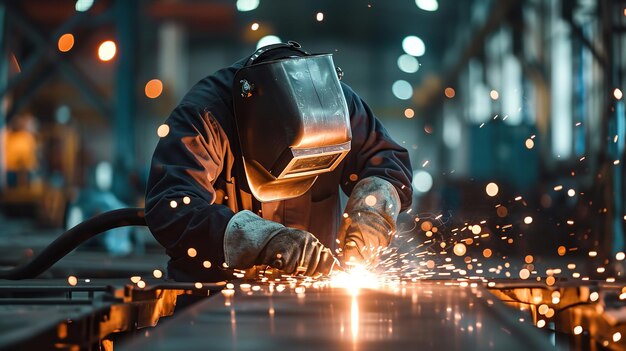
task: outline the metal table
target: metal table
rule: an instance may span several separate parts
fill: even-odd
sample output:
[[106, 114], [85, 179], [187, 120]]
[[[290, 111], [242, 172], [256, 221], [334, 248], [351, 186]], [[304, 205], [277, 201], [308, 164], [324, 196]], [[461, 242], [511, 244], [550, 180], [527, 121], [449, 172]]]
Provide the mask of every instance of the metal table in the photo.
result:
[[116, 350], [205, 350], [209, 349], [230, 350], [309, 350], [332, 349], [358, 350], [427, 349], [452, 350], [538, 350], [555, 349], [547, 334], [534, 327], [527, 313], [507, 307], [480, 285], [463, 287], [454, 282], [427, 281], [374, 290], [360, 290], [355, 293], [343, 288], [309, 286], [305, 291], [294, 285], [283, 286], [263, 284], [240, 284], [178, 312], [156, 328], [140, 335], [121, 345], [116, 345]]

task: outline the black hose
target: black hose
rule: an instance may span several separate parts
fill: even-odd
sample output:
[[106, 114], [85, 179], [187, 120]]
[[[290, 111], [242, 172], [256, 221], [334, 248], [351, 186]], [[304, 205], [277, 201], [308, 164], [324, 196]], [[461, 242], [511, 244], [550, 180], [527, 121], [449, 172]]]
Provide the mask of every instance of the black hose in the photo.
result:
[[114, 228], [125, 226], [145, 226], [144, 208], [124, 208], [103, 213], [96, 216], [79, 224], [62, 234], [48, 246], [31, 261], [25, 265], [13, 268], [14, 269], [0, 271], [0, 279], [9, 279], [14, 280], [34, 278], [51, 267], [54, 264], [82, 243], [98, 234]]

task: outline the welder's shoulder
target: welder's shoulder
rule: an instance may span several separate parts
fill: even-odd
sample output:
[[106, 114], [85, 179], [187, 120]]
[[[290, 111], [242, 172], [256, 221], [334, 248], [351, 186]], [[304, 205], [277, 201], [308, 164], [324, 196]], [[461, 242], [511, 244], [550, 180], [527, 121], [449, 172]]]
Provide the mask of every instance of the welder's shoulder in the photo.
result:
[[212, 122], [216, 122], [225, 129], [229, 129], [231, 125], [234, 114], [232, 103], [232, 83], [237, 66], [233, 65], [222, 69], [198, 81], [187, 93], [183, 98], [177, 108], [178, 109], [185, 107], [186, 110], [194, 111], [193, 116], [185, 116], [188, 118], [194, 119], [199, 118], [204, 119], [208, 119]]
[[215, 115], [223, 111], [232, 114], [232, 93], [234, 76], [238, 68], [237, 64], [221, 69], [214, 73], [205, 77], [196, 83], [187, 93], [183, 98], [180, 105], [193, 105], [206, 109], [221, 110], [211, 112]]

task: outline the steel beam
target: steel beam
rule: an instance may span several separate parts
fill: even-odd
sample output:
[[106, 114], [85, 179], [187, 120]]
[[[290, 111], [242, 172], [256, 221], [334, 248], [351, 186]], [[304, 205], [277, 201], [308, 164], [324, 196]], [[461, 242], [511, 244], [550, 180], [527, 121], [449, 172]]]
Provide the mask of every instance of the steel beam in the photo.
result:
[[135, 54], [137, 42], [137, 34], [136, 23], [138, 8], [136, 1], [116, 0], [114, 5], [115, 7], [118, 48], [116, 87], [115, 95], [116, 99], [116, 104], [114, 120], [115, 142], [114, 148], [115, 166], [114, 184], [113, 189], [117, 196], [126, 201], [132, 200], [128, 177], [134, 166], [135, 158], [135, 122], [136, 116], [135, 112], [136, 106], [135, 96], [136, 68], [136, 59]]
[[[8, 66], [9, 54], [7, 48], [7, 41], [6, 4], [0, 1], [0, 90], [3, 90], [6, 86], [8, 82]], [[8, 103], [5, 98], [5, 94], [0, 94], [0, 193], [6, 186], [6, 162], [4, 153], [5, 147], [6, 110], [6, 104]]]

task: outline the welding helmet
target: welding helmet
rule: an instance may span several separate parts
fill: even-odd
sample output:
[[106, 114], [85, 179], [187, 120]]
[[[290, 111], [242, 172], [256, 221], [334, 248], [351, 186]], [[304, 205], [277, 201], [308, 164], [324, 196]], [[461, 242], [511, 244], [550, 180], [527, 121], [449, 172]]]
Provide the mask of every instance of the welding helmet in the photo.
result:
[[234, 78], [233, 99], [234, 111], [246, 178], [251, 191], [255, 198], [263, 202], [290, 199], [301, 195], [309, 190], [319, 175], [334, 170], [350, 150], [351, 132], [347, 105], [339, 80], [341, 71], [333, 65], [332, 54], [308, 54], [295, 42], [263, 46], [249, 58], [242, 68], [237, 71]]

